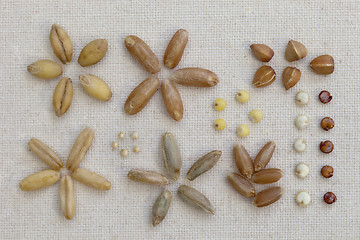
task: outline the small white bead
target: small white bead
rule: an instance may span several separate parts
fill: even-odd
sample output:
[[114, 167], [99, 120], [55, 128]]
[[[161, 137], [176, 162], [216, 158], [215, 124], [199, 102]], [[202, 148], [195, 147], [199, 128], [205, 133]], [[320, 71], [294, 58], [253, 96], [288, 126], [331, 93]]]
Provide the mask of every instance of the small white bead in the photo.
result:
[[296, 98], [296, 103], [301, 106], [303, 106], [307, 104], [308, 104], [309, 100], [309, 96], [306, 92], [302, 91], [299, 91], [296, 95], [295, 100]]
[[307, 177], [310, 172], [310, 169], [308, 165], [304, 163], [299, 163], [296, 167], [296, 168], [295, 172], [298, 177], [303, 179], [303, 178]]
[[305, 191], [301, 191], [297, 193], [296, 197], [296, 201], [299, 206], [305, 207], [311, 203], [311, 197], [309, 193]]
[[138, 132], [134, 132], [131, 134], [131, 138], [134, 140], [138, 139], [139, 135]]
[[125, 133], [124, 132], [120, 132], [118, 135], [119, 140], [120, 139], [124, 139], [125, 135]]
[[128, 150], [127, 149], [123, 149], [120, 151], [120, 155], [123, 157], [127, 157], [128, 155]]
[[310, 121], [309, 117], [307, 115], [303, 114], [296, 116], [295, 124], [298, 129], [303, 129], [307, 127], [309, 125]]
[[138, 146], [134, 146], [133, 151], [136, 153], [140, 152], [140, 147]]
[[294, 149], [298, 152], [303, 152], [305, 151], [307, 147], [307, 143], [305, 139], [302, 139], [301, 138], [297, 139], [294, 143]]

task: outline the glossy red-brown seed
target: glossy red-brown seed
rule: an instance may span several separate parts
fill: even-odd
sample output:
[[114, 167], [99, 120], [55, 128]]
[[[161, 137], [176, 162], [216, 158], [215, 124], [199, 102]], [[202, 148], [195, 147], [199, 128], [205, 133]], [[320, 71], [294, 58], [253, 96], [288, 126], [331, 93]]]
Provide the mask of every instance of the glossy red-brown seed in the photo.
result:
[[328, 204], [332, 204], [337, 201], [337, 198], [335, 194], [331, 192], [326, 192], [328, 193], [325, 193], [324, 197], [324, 201]]
[[320, 144], [320, 150], [324, 153], [328, 154], [332, 152], [334, 148], [334, 146], [332, 142], [328, 140], [324, 141], [323, 140]]
[[329, 92], [325, 90], [323, 91], [321, 91], [319, 95], [319, 99], [321, 103], [325, 104], [329, 103], [332, 99], [332, 97], [330, 93], [331, 92]]
[[322, 167], [321, 172], [322, 176], [326, 178], [331, 178], [333, 175], [334, 170], [332, 166], [326, 165]]
[[331, 129], [335, 126], [335, 123], [333, 119], [329, 117], [326, 117], [322, 119], [321, 122], [321, 127], [325, 130], [327, 131]]

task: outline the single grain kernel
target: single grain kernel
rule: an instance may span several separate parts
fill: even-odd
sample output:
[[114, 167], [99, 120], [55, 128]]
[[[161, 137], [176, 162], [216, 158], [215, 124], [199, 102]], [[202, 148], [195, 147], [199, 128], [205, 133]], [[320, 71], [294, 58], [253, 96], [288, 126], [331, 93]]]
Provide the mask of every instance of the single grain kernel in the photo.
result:
[[227, 179], [233, 188], [239, 193], [245, 197], [250, 198], [250, 197], [254, 197], [256, 194], [255, 188], [254, 187], [252, 183], [247, 179], [239, 174], [233, 172], [227, 175]]
[[214, 126], [216, 130], [221, 131], [225, 129], [226, 125], [226, 124], [225, 120], [221, 119], [218, 119], [214, 121]]
[[213, 214], [215, 214], [215, 209], [212, 204], [204, 194], [193, 188], [185, 185], [181, 185], [178, 189], [178, 193], [181, 199], [185, 202], [189, 204], [194, 206], [199, 207], [208, 213]]
[[180, 175], [180, 172], [182, 164], [182, 160], [178, 143], [175, 137], [172, 133], [168, 132], [167, 132], [162, 136], [161, 143], [161, 156], [164, 163], [165, 168], [170, 176], [174, 181], [177, 181]]
[[60, 181], [60, 201], [63, 214], [66, 219], [69, 220], [73, 219], [75, 215], [75, 205], [74, 190], [72, 178], [69, 176], [63, 176]]
[[326, 178], [331, 178], [333, 176], [334, 170], [332, 166], [326, 165], [322, 167], [321, 172], [322, 176]]
[[326, 141], [322, 141], [320, 144], [320, 150], [324, 153], [328, 154], [332, 152], [334, 148], [334, 146], [332, 142], [328, 140]]
[[297, 84], [297, 83], [300, 79], [301, 75], [301, 71], [298, 69], [294, 67], [286, 67], [283, 72], [282, 78], [283, 82], [283, 84], [286, 90], [288, 90]]
[[263, 116], [262, 112], [260, 111], [262, 110], [257, 109], [255, 109], [251, 111], [249, 115], [249, 119], [254, 123], [256, 123], [260, 122]]
[[140, 147], [139, 146], [135, 146], [134, 145], [133, 150], [135, 153], [139, 153], [140, 151]]
[[127, 149], [121, 149], [120, 154], [122, 157], [127, 157], [129, 153]]
[[263, 147], [259, 152], [256, 157], [254, 161], [254, 168], [256, 172], [266, 167], [266, 166], [269, 162], [274, 152], [276, 147], [276, 143], [272, 141], [271, 141], [267, 143], [263, 146]]
[[311, 203], [311, 197], [309, 193], [305, 191], [302, 191], [298, 192], [295, 198], [297, 204], [302, 207], [305, 207]]
[[311, 61], [310, 66], [314, 72], [315, 72], [321, 75], [326, 75], [330, 74], [334, 72], [334, 60], [332, 56], [328, 55], [323, 55], [316, 58]]
[[73, 46], [70, 38], [67, 32], [61, 27], [57, 24], [53, 24], [51, 29], [50, 36], [50, 42], [53, 50], [56, 56], [60, 59], [63, 64], [66, 64], [67, 62], [71, 62], [72, 58], [73, 50]]
[[304, 163], [299, 163], [296, 167], [296, 168], [295, 172], [298, 177], [303, 179], [303, 178], [307, 177], [310, 172], [310, 169], [308, 165]]
[[187, 173], [187, 178], [191, 181], [195, 180], [198, 177], [211, 169], [216, 165], [222, 154], [222, 152], [217, 150], [210, 152], [203, 156], [194, 163]]
[[62, 161], [56, 153], [48, 146], [39, 140], [35, 138], [31, 138], [29, 142], [28, 141], [28, 145], [31, 151], [35, 153], [38, 157], [52, 169], [58, 171], [63, 167], [63, 163]]
[[325, 130], [327, 131], [333, 128], [335, 124], [333, 119], [329, 117], [326, 117], [322, 119], [321, 122], [321, 127]]
[[49, 170], [44, 170], [33, 174], [28, 176], [22, 180], [19, 184], [21, 190], [26, 191], [32, 191], [36, 190], [55, 184], [56, 182], [60, 180], [60, 174], [58, 171], [47, 169]]
[[249, 101], [250, 97], [249, 93], [248, 92], [244, 90], [240, 90], [236, 95], [236, 99], [238, 102], [245, 103]]
[[111, 181], [110, 183], [107, 179], [100, 175], [94, 172], [92, 172], [86, 169], [81, 168], [78, 168], [72, 173], [72, 177], [76, 180], [90, 187], [92, 187], [99, 190], [110, 190], [111, 186]]
[[167, 110], [171, 117], [176, 121], [180, 121], [183, 117], [183, 111], [184, 111], [183, 107], [183, 103], [179, 92], [177, 88], [174, 83], [167, 79], [162, 82], [161, 87], [161, 91], [163, 99], [164, 102]]
[[170, 191], [164, 190], [158, 197], [156, 200], [152, 209], [153, 217], [152, 223], [154, 227], [161, 223], [167, 214], [169, 208], [172, 200], [172, 195]]
[[102, 59], [105, 55], [108, 49], [108, 43], [106, 39], [97, 39], [88, 43], [82, 50], [79, 56], [78, 61], [78, 62], [82, 67], [94, 65], [95, 64], [102, 60]]
[[252, 44], [250, 47], [254, 54], [254, 55], [259, 61], [264, 62], [269, 62], [272, 58], [274, 56], [274, 52], [271, 48], [264, 44]]
[[248, 136], [250, 134], [250, 130], [248, 126], [243, 124], [240, 124], [237, 128], [237, 136], [240, 137], [244, 138]]
[[335, 194], [331, 192], [326, 192], [328, 193], [325, 193], [324, 197], [324, 201], [328, 204], [332, 204], [337, 201], [337, 198]]
[[329, 103], [332, 99], [332, 97], [330, 93], [330, 92], [323, 90], [325, 91], [321, 91], [319, 95], [319, 99], [321, 103], [325, 104]]
[[118, 142], [114, 141], [112, 143], [112, 148], [113, 150], [119, 147], [119, 146]]
[[302, 59], [302, 58], [306, 57], [308, 52], [306, 48], [302, 43], [292, 40], [290, 40], [286, 48], [285, 55], [286, 60], [287, 60], [290, 62]]
[[118, 137], [118, 139], [122, 139], [121, 140], [125, 138], [125, 133], [123, 132], [119, 132]]
[[296, 95], [295, 99], [297, 104], [301, 106], [307, 105], [309, 101], [309, 97], [308, 93], [307, 93], [303, 91], [299, 91]]
[[269, 205], [279, 200], [283, 194], [284, 193], [284, 189], [280, 187], [276, 186], [278, 187], [272, 187], [262, 191], [258, 193], [257, 194], [254, 199], [253, 201], [253, 205], [254, 205], [257, 207], [264, 207]]
[[109, 101], [110, 100], [112, 96], [112, 92], [106, 82], [100, 78], [94, 75], [90, 74], [86, 74], [84, 75], [80, 75], [79, 78], [81, 85], [87, 94], [99, 100], [105, 101]]
[[54, 91], [53, 96], [53, 107], [55, 111], [55, 114], [59, 117], [65, 113], [66, 113], [70, 106], [72, 102], [73, 96], [73, 87], [72, 80], [69, 78], [63, 77], [59, 82]]
[[309, 117], [307, 115], [303, 114], [296, 116], [295, 124], [296, 126], [299, 130], [306, 128], [309, 125], [310, 121]]
[[209, 70], [200, 68], [182, 68], [184, 69], [179, 69], [174, 72], [169, 78], [169, 80], [181, 85], [197, 87], [212, 87], [218, 84], [219, 82], [218, 76], [216, 74]]
[[128, 178], [133, 181], [146, 183], [150, 184], [163, 185], [167, 185], [169, 184], [169, 180], [162, 174], [156, 172], [144, 170], [137, 169], [133, 169], [128, 172]]
[[139, 138], [139, 133], [135, 131], [135, 132], [132, 133], [131, 136], [132, 139], [135, 140]]
[[227, 104], [227, 102], [223, 99], [219, 98], [221, 99], [216, 99], [214, 102], [214, 109], [217, 111], [222, 111], [226, 108]]
[[243, 145], [239, 144], [236, 144], [233, 149], [233, 154], [236, 165], [240, 173], [246, 177], [246, 178], [250, 179], [254, 171], [254, 167], [253, 162], [249, 154]]
[[278, 181], [283, 177], [284, 173], [282, 170], [275, 168], [269, 168], [267, 169], [263, 169], [255, 173], [254, 174], [251, 179], [254, 183], [261, 184], [266, 184], [273, 183]]
[[276, 78], [276, 74], [273, 68], [269, 66], [261, 66], [256, 72], [253, 79], [253, 85], [258, 88], [263, 87], [265, 87], [269, 85], [273, 82], [274, 82]]
[[184, 29], [179, 29], [173, 36], [168, 45], [164, 55], [164, 65], [169, 68], [172, 69], [176, 67], [179, 63], [182, 57], [185, 48], [188, 41], [188, 32]]
[[307, 147], [307, 143], [305, 139], [302, 139], [301, 138], [297, 139], [294, 143], [294, 149], [298, 152], [303, 152], [305, 151]]
[[55, 78], [59, 76], [63, 73], [63, 70], [60, 64], [57, 63], [50, 60], [39, 60], [27, 66], [27, 71], [31, 74], [39, 78], [44, 79], [51, 79]]

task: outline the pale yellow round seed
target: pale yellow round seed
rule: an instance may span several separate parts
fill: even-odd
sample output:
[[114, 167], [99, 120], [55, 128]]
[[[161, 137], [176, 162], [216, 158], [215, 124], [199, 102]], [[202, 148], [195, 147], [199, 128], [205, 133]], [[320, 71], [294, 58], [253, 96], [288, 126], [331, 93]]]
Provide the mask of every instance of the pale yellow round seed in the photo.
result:
[[263, 115], [261, 111], [262, 110], [256, 109], [255, 109], [251, 111], [249, 115], [249, 119], [254, 123], [257, 123], [261, 121]]
[[139, 136], [138, 132], [134, 131], [136, 132], [134, 132], [131, 134], [131, 138], [134, 140], [138, 139]]
[[119, 146], [118, 142], [114, 141], [113, 143], [112, 141], [112, 148], [115, 149], [119, 147]]
[[241, 124], [240, 124], [237, 129], [237, 136], [244, 138], [248, 136], [250, 133], [249, 127], [247, 125]]
[[221, 119], [217, 119], [216, 121], [215, 119], [214, 125], [215, 129], [219, 131], [224, 130], [226, 126], [226, 124], [225, 120]]
[[120, 151], [120, 155], [123, 157], [127, 157], [129, 152], [128, 151], [127, 149], [123, 149]]
[[248, 92], [244, 90], [240, 90], [236, 95], [236, 99], [238, 102], [245, 103], [249, 101], [250, 97], [249, 93]]
[[220, 99], [216, 99], [214, 102], [214, 109], [217, 111], [222, 111], [226, 108], [227, 104], [227, 103], [224, 99], [218, 98]]
[[139, 153], [140, 151], [140, 147], [138, 146], [134, 146], [133, 150], [135, 153]]
[[125, 133], [123, 132], [119, 132], [118, 137], [120, 139], [124, 139], [125, 137]]

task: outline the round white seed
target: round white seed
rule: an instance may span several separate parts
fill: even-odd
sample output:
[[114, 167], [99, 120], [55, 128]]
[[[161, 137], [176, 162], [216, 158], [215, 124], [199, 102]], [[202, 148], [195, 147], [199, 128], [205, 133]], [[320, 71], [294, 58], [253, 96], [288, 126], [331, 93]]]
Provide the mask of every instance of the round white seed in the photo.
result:
[[138, 139], [139, 135], [138, 132], [134, 132], [131, 134], [131, 138], [134, 140]]
[[307, 127], [309, 125], [310, 121], [309, 117], [307, 115], [303, 114], [296, 116], [295, 124], [298, 129], [303, 129]]
[[298, 177], [303, 179], [303, 178], [307, 177], [310, 171], [310, 169], [308, 165], [304, 163], [299, 163], [296, 167], [296, 168], [295, 172]]
[[123, 157], [127, 157], [128, 155], [128, 150], [127, 149], [123, 149], [120, 151], [120, 155]]
[[294, 149], [298, 152], [303, 152], [305, 151], [307, 147], [307, 143], [305, 139], [302, 139], [301, 138], [297, 139], [294, 143]]
[[125, 137], [125, 133], [123, 132], [119, 132], [118, 137], [120, 139], [124, 139]]
[[118, 142], [114, 141], [113, 143], [112, 141], [112, 148], [115, 149], [119, 147], [119, 146]]
[[133, 151], [136, 153], [140, 152], [140, 147], [138, 146], [134, 146]]
[[299, 91], [296, 95], [295, 99], [297, 104], [301, 106], [303, 106], [307, 104], [308, 104], [309, 100], [309, 96], [308, 93], [307, 93], [303, 91]]
[[302, 207], [305, 207], [311, 203], [311, 197], [309, 193], [305, 191], [302, 191], [298, 192], [295, 198], [298, 205]]

